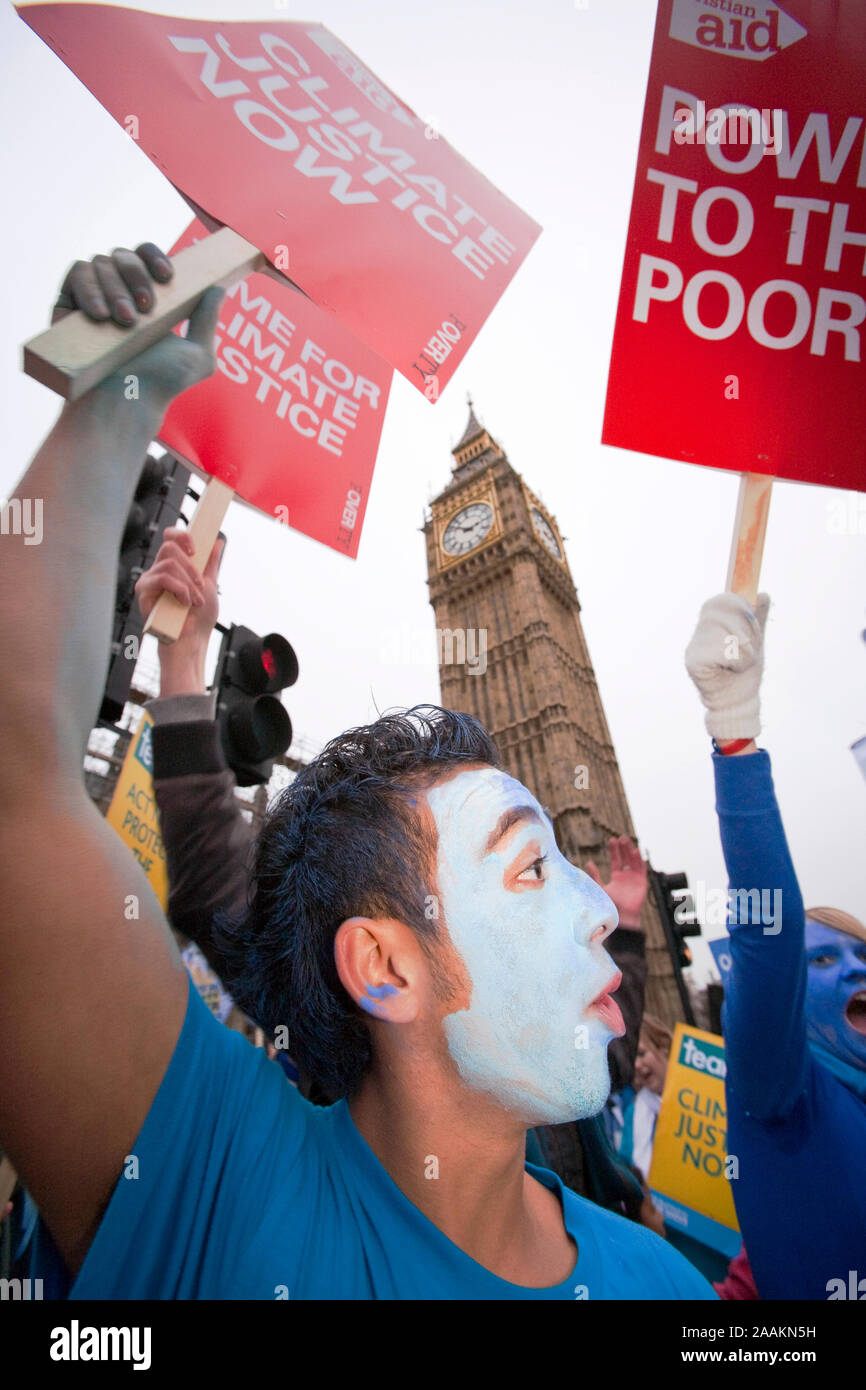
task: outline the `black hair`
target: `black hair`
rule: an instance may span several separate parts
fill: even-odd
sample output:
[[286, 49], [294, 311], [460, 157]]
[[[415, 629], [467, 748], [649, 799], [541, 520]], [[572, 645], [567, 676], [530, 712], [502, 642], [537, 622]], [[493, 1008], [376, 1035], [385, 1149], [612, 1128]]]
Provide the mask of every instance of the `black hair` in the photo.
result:
[[441, 918], [424, 910], [436, 887], [436, 840], [427, 820], [413, 809], [415, 798], [447, 770], [464, 762], [500, 766], [492, 738], [473, 716], [423, 704], [407, 711], [385, 714], [372, 724], [351, 730], [332, 740], [278, 797], [269, 810], [254, 849], [247, 913], [242, 918], [218, 924], [224, 981], [238, 1006], [273, 1038], [280, 1024], [288, 1027], [290, 1054], [318, 1091], [333, 1101], [356, 1090], [372, 1056], [366, 1018], [341, 985], [334, 960], [334, 936], [341, 922], [355, 915], [394, 918], [413, 928], [434, 967]]

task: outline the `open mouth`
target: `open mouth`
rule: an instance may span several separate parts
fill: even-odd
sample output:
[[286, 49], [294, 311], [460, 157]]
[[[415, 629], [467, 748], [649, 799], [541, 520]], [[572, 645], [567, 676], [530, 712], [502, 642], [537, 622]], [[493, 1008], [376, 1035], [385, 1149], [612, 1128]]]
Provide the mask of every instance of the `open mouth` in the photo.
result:
[[866, 1035], [866, 990], [861, 990], [852, 996], [845, 1010], [845, 1017], [849, 1024], [860, 1034]]
[[618, 970], [588, 1006], [588, 1011], [592, 1011], [615, 1035], [620, 1037], [625, 1034], [626, 1028], [619, 1006], [611, 996], [620, 986], [622, 979], [622, 973]]

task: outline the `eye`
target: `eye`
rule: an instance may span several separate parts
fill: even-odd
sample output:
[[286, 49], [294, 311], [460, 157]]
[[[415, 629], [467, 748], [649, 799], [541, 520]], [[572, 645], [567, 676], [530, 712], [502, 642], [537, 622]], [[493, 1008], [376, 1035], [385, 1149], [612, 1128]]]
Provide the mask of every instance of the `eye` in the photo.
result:
[[531, 864], [517, 875], [517, 882], [541, 882], [545, 880], [546, 876], [543, 867], [547, 859], [547, 855], [542, 855], [534, 859]]
[[836, 958], [834, 953], [827, 951], [821, 951], [810, 959], [809, 964], [824, 967], [835, 962]]

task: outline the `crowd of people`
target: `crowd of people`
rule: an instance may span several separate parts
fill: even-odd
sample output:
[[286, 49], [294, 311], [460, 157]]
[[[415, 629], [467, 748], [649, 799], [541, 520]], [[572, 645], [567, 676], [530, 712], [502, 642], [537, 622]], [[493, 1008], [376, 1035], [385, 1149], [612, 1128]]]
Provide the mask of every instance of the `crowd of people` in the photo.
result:
[[[0, 639], [18, 654], [0, 689], [3, 1006], [0, 1016], [0, 1140], [21, 1180], [5, 1219], [7, 1268], [71, 1298], [714, 1299], [711, 1283], [670, 1241], [647, 1184], [671, 1033], [644, 1010], [646, 961], [641, 919], [648, 867], [628, 837], [611, 840], [608, 878], [561, 856], [549, 817], [527, 788], [503, 771], [492, 739], [472, 716], [430, 705], [385, 716], [335, 737], [276, 800], [256, 838], [241, 814], [204, 679], [205, 653], [217, 615], [218, 542], [200, 575], [189, 535], [172, 527], [137, 592], [145, 615], [165, 589], [191, 609], [179, 641], [160, 648], [161, 694], [153, 703], [154, 780], [171, 887], [166, 920], [138, 866], [89, 803], [80, 770], [105, 668], [117, 549], [142, 458], [173, 396], [209, 374], [220, 291], [208, 291], [192, 315], [186, 339], [170, 333], [63, 412], [18, 489], [44, 499], [45, 545], [9, 549], [0, 572]], [[706, 711], [722, 846], [737, 905], [729, 924], [732, 964], [724, 1008], [729, 1152], [739, 1159], [734, 1194], [744, 1247], [715, 1289], [722, 1298], [825, 1299], [866, 1253], [866, 926], [838, 907], [805, 910], [774, 794], [769, 755], [757, 747], [767, 603], [721, 594], [703, 604], [685, 662]], [[153, 283], [170, 279], [171, 267], [155, 246], [75, 265], [63, 287], [61, 306], [122, 322], [151, 309]], [[209, 1010], [192, 980], [190, 942], [222, 983]], [[764, 890], [781, 894], [782, 918], [767, 933], [758, 907]], [[52, 1026], [34, 1034], [32, 1020], [51, 1010]], [[135, 400], [123, 388], [131, 371], [140, 385]]]

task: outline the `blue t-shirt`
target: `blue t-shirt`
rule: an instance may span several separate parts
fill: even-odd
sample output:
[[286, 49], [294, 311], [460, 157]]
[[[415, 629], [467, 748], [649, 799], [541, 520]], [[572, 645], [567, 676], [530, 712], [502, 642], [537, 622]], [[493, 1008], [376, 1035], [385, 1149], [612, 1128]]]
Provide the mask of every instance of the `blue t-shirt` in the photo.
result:
[[311, 1105], [286, 1080], [279, 1066], [239, 1034], [220, 1025], [191, 986], [186, 1017], [176, 1050], [124, 1171], [138, 1176], [121, 1176], [70, 1296], [77, 1299], [662, 1299], [711, 1299], [712, 1288], [681, 1255], [650, 1231], [590, 1203], [564, 1187], [553, 1173], [528, 1165], [528, 1172], [560, 1195], [567, 1227], [579, 1250], [573, 1274], [563, 1284], [545, 1289], [527, 1289], [498, 1278], [462, 1252], [405, 1197], [355, 1128], [345, 1101], [326, 1108]]

